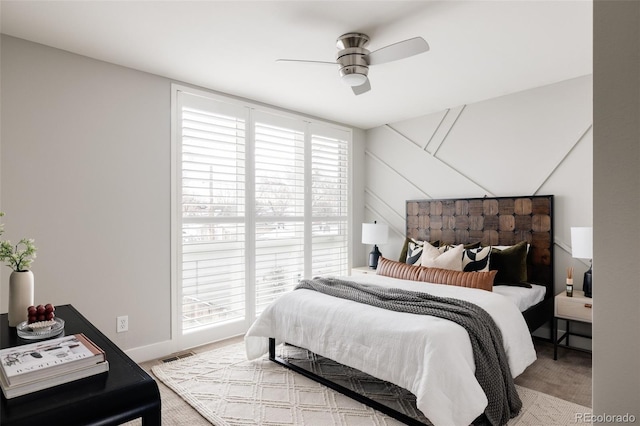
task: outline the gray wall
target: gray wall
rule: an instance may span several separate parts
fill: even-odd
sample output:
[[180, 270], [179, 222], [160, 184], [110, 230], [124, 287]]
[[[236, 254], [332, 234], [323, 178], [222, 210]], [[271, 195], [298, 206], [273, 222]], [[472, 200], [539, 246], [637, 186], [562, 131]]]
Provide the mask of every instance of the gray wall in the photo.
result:
[[376, 219], [388, 223], [392, 229], [390, 242], [379, 249], [390, 258], [397, 258], [404, 241], [405, 229], [405, 203], [406, 199], [530, 195], [554, 195], [556, 294], [564, 289], [566, 266], [574, 266], [579, 276], [589, 267], [587, 263], [571, 257], [570, 226], [592, 226], [592, 76], [586, 76], [558, 83], [455, 108], [367, 130], [365, 217], [370, 220]]
[[640, 209], [640, 1], [595, 1], [594, 6], [594, 279], [594, 321], [593, 390], [594, 414], [623, 415], [627, 413], [635, 415], [636, 422], [640, 421], [640, 266], [634, 248], [640, 239], [640, 227], [637, 213]]
[[[32, 267], [35, 277], [35, 303], [72, 304], [124, 349], [170, 339], [170, 239], [170, 83], [165, 79], [10, 37], [2, 36], [1, 208], [5, 213], [5, 237], [15, 240], [28, 236], [35, 239], [38, 252]], [[2, 267], [1, 310], [6, 312], [9, 268]], [[129, 315], [129, 332], [115, 334], [117, 315]]]
[[[5, 212], [6, 238], [16, 241], [23, 237], [35, 238], [38, 258], [33, 263], [36, 303], [72, 304], [109, 337], [137, 360], [159, 357], [179, 349], [171, 334], [170, 229], [170, 165], [171, 80], [3, 35], [1, 41], [2, 127], [0, 137], [0, 208]], [[353, 148], [354, 158], [352, 207], [355, 213], [354, 251], [361, 255], [359, 224], [362, 220], [363, 168], [359, 166], [364, 155], [364, 131], [353, 128]], [[7, 311], [9, 267], [0, 269], [0, 311]], [[129, 315], [129, 332], [115, 333], [118, 315]]]

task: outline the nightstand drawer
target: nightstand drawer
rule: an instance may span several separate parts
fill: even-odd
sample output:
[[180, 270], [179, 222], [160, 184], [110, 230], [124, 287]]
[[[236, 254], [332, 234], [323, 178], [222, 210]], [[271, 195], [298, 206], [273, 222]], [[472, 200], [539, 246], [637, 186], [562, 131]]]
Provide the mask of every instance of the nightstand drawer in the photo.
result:
[[364, 266], [360, 267], [355, 267], [351, 269], [351, 274], [349, 275], [369, 274], [376, 274], [376, 270], [372, 269], [367, 266]]
[[580, 297], [573, 298], [565, 297], [560, 298], [556, 298], [555, 310], [556, 310], [555, 316], [562, 318], [572, 319], [591, 323], [593, 318], [593, 303], [592, 299]]

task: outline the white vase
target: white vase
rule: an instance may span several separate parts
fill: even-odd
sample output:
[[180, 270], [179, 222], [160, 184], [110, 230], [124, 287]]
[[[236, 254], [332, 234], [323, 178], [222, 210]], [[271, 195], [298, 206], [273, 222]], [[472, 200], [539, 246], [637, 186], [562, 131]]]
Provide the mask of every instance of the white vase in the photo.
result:
[[15, 327], [22, 322], [27, 320], [28, 317], [27, 308], [34, 304], [34, 274], [30, 271], [15, 271], [11, 273], [9, 283], [9, 296], [8, 321], [10, 327]]

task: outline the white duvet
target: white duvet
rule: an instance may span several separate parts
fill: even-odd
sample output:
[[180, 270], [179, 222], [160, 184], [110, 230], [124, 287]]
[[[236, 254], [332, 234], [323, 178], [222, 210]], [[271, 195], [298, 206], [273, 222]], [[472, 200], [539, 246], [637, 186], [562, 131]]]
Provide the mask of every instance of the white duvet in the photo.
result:
[[[467, 425], [484, 412], [488, 401], [475, 376], [475, 365], [470, 341], [466, 330], [455, 323], [435, 317], [390, 311], [308, 290], [296, 290], [285, 294], [268, 307], [256, 320], [244, 337], [248, 359], [255, 359], [268, 352], [268, 337], [274, 337], [277, 341], [291, 343], [409, 390], [417, 397], [417, 406], [435, 426]], [[522, 315], [514, 304], [502, 295], [482, 290], [402, 280], [369, 274], [344, 278], [352, 281], [425, 292], [445, 297], [459, 298], [476, 304], [484, 309], [493, 317], [501, 332], [512, 375], [516, 377], [537, 358], [527, 326]]]

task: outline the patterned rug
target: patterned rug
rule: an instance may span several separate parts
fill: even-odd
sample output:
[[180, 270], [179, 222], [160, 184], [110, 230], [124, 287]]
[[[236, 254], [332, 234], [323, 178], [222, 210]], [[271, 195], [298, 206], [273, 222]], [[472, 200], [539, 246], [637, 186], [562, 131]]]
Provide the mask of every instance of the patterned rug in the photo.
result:
[[[246, 361], [243, 343], [225, 347], [153, 367], [153, 374], [179, 395], [211, 423], [217, 426], [264, 425], [328, 426], [335, 425], [357, 426], [364, 425], [396, 426], [403, 424], [388, 416], [268, 360], [266, 356], [258, 360]], [[415, 405], [415, 397], [406, 390], [292, 346], [279, 346], [279, 354], [292, 362], [300, 365], [421, 421], [430, 424]], [[576, 424], [576, 414], [591, 413], [591, 409], [522, 387], [516, 386], [524, 405], [520, 415], [509, 422], [509, 426], [569, 425]]]

